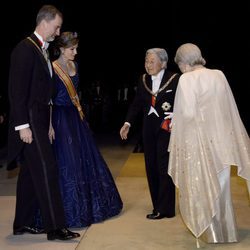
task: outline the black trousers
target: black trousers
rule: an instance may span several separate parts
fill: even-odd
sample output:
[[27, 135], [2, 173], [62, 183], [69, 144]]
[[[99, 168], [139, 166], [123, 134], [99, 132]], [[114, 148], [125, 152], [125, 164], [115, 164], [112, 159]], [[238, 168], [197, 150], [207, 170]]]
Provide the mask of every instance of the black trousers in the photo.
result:
[[[14, 229], [24, 226], [32, 226], [34, 222], [34, 217], [38, 208], [40, 209], [43, 223], [45, 230], [48, 231], [65, 227], [65, 223], [64, 212], [59, 183], [58, 171], [51, 144], [50, 144], [48, 136], [48, 125], [44, 126], [41, 122], [34, 120], [31, 124], [31, 128], [34, 141], [30, 144], [25, 144], [22, 153], [22, 157], [23, 161], [21, 165], [17, 183], [16, 204], [16, 208], [14, 224]], [[47, 113], [46, 109], [39, 112], [36, 109], [36, 114], [39, 114], [41, 118], [43, 112]], [[37, 121], [40, 123], [39, 129], [34, 125], [37, 125]]]
[[168, 150], [168, 145], [170, 137], [170, 133], [160, 128], [161, 120], [153, 114], [149, 115], [151, 116], [146, 117], [144, 121], [143, 134], [144, 152], [146, 168], [147, 178], [151, 197], [153, 206], [153, 211], [161, 213], [171, 217], [175, 215], [175, 186], [171, 178], [168, 174], [168, 163], [169, 155]]

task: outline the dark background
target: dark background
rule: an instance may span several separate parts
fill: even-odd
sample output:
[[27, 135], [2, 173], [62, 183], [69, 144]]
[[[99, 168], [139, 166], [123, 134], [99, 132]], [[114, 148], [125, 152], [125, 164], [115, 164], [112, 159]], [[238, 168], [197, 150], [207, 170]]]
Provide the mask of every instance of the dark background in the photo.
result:
[[54, 4], [64, 14], [64, 23], [61, 31], [69, 30], [78, 32], [80, 41], [77, 59], [81, 76], [81, 88], [86, 90], [95, 79], [101, 79], [107, 87], [113, 89], [122, 84], [133, 84], [144, 71], [144, 56], [147, 49], [153, 47], [162, 47], [167, 50], [170, 58], [168, 67], [172, 70], [178, 70], [173, 61], [176, 49], [183, 43], [192, 42], [200, 47], [207, 62], [207, 67], [220, 69], [224, 72], [228, 79], [236, 100], [242, 119], [249, 133], [250, 130], [249, 99], [249, 73], [250, 69], [249, 56], [250, 45], [249, 40], [249, 18], [250, 14], [248, 1], [232, 1], [228, 2], [216, 1], [182, 1], [178, 0], [166, 1], [157, 0], [151, 1], [134, 0], [90, 1], [73, 0], [35, 1], [10, 1], [1, 6], [1, 47], [2, 51], [1, 90], [6, 92], [8, 79], [9, 58], [11, 51], [15, 44], [34, 31], [37, 11], [44, 4]]

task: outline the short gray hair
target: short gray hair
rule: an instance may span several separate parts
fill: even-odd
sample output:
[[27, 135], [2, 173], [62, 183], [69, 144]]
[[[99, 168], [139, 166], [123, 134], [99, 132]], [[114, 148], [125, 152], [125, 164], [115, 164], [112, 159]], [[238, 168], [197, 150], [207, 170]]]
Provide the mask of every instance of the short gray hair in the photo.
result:
[[177, 49], [176, 54], [174, 60], [176, 64], [183, 63], [187, 64], [191, 66], [198, 65], [205, 65], [206, 63], [205, 59], [202, 56], [201, 51], [197, 45], [190, 43], [186, 43], [182, 45]]
[[157, 55], [157, 56], [160, 60], [161, 62], [165, 62], [165, 68], [167, 67], [168, 57], [168, 55], [165, 49], [161, 48], [150, 48], [152, 49], [148, 49], [146, 52], [146, 57], [149, 54], [153, 54]]

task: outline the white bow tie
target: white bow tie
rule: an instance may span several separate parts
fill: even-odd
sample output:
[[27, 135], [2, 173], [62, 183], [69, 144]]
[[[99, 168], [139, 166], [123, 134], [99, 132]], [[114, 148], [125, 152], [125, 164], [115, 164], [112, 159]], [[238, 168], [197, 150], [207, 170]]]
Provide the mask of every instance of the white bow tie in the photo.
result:
[[44, 42], [43, 46], [42, 47], [43, 50], [47, 50], [49, 46], [49, 43], [48, 42]]
[[159, 75], [155, 76], [152, 75], [151, 77], [152, 81], [154, 81], [157, 80], [155, 81], [159, 80], [160, 82], [161, 79]]

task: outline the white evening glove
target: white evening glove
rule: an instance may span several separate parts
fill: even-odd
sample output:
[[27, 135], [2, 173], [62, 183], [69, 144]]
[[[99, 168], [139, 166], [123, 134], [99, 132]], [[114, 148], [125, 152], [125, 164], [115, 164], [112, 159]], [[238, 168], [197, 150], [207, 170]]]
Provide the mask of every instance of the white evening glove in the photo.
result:
[[167, 116], [164, 117], [164, 120], [170, 120], [169, 125], [169, 132], [171, 130], [172, 126], [172, 124], [173, 112], [165, 112], [163, 113]]
[[172, 119], [173, 117], [173, 112], [164, 112], [164, 113], [166, 116], [165, 115], [164, 120], [168, 119]]

